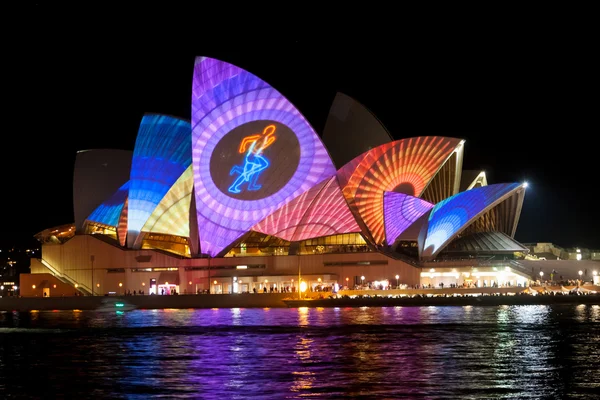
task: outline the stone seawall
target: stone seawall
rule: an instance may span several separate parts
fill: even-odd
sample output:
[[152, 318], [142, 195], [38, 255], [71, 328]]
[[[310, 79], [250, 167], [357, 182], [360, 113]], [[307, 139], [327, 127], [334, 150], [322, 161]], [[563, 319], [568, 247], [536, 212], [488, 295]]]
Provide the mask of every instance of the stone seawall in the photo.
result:
[[[234, 294], [212, 295], [186, 295], [164, 296], [149, 295], [143, 296], [111, 296], [110, 299], [121, 299], [142, 309], [159, 309], [172, 308], [176, 309], [195, 308], [266, 308], [287, 307], [283, 299], [293, 297], [288, 293], [269, 293], [265, 294]], [[93, 310], [101, 305], [106, 296], [84, 296], [74, 297], [51, 297], [47, 298], [37, 297], [8, 297], [0, 298], [0, 311], [60, 310]]]
[[297, 307], [332, 307], [389, 306], [424, 306], [433, 305], [446, 306], [483, 305], [580, 304], [600, 304], [600, 294], [574, 295], [539, 295], [493, 296], [429, 297], [425, 296], [393, 298], [385, 296], [356, 298], [352, 299], [346, 296], [333, 300], [325, 293], [311, 293], [302, 297], [313, 297], [312, 301], [297, 301], [297, 294], [289, 293], [268, 293], [266, 294], [239, 294], [152, 296], [94, 296], [52, 297], [48, 298], [34, 297], [10, 297], [0, 298], [0, 311], [61, 310], [93, 310], [99, 307], [107, 298], [114, 299], [119, 299], [134, 305], [139, 309], [234, 308], [274, 308]]

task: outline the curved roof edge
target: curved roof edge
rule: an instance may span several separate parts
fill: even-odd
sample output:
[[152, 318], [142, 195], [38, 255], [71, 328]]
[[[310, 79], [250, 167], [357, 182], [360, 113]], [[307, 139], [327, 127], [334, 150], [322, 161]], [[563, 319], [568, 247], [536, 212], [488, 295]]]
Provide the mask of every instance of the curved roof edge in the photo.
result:
[[76, 231], [80, 233], [88, 216], [108, 198], [114, 194], [124, 184], [129, 181], [130, 170], [132, 165], [133, 151], [118, 149], [89, 149], [76, 152], [73, 174], [73, 208]]
[[96, 223], [117, 228], [122, 211], [125, 202], [128, 196], [129, 190], [129, 180], [112, 195], [91, 212], [84, 222], [84, 226], [87, 223]]
[[452, 241], [446, 247], [442, 252], [445, 253], [477, 253], [482, 254], [489, 253], [493, 254], [502, 253], [520, 252], [529, 253], [530, 250], [522, 244], [503, 232], [495, 231], [482, 232], [472, 233]]
[[[423, 261], [434, 259], [450, 242], [486, 212], [515, 194], [524, 193], [525, 185], [517, 183], [505, 183], [486, 186], [472, 189], [466, 192], [462, 192], [439, 203], [432, 210], [427, 223], [423, 225], [419, 242], [419, 258]], [[518, 209], [515, 216], [515, 223], [518, 222], [523, 195], [515, 205]], [[445, 213], [439, 219], [433, 221], [441, 209]], [[479, 207], [479, 210], [468, 216], [469, 207], [472, 212]], [[460, 221], [459, 218], [466, 218], [466, 220]], [[484, 206], [480, 207], [483, 200]], [[474, 196], [480, 197], [475, 200]], [[452, 228], [454, 231], [447, 230]]]
[[[355, 99], [341, 92], [337, 92], [330, 108], [323, 131], [322, 140], [329, 152], [335, 165], [338, 169], [359, 155], [382, 144], [388, 143], [394, 140], [385, 126], [371, 110]], [[345, 146], [338, 146], [342, 140]]]
[[475, 187], [482, 187], [488, 185], [487, 177], [485, 171], [471, 170], [464, 170], [460, 183], [460, 192], [461, 192], [473, 189]]
[[[464, 145], [466, 140], [462, 139], [452, 152], [447, 157], [434, 174], [431, 179], [423, 190], [421, 196], [422, 197], [434, 183], [439, 179], [443, 189], [439, 187], [436, 189], [444, 191], [441, 197], [437, 197], [437, 199], [429, 199], [429, 201], [435, 204], [459, 193], [462, 174], [462, 168], [464, 156]], [[456, 160], [455, 162], [451, 171], [452, 178], [448, 181], [445, 176], [440, 176], [441, 171], [448, 165], [450, 169], [453, 165], [449, 165], [451, 157], [456, 154]]]
[[167, 117], [180, 120], [191, 124], [191, 119], [185, 118], [177, 115], [165, 113], [155, 112], [144, 112], [142, 116], [142, 118], [145, 116], [160, 116]]

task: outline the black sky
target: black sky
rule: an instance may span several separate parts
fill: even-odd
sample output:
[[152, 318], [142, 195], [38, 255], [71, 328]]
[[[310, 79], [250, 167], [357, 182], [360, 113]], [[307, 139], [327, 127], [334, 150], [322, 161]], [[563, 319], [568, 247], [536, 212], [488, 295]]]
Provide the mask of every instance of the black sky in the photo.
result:
[[72, 178], [76, 150], [96, 148], [133, 149], [140, 119], [146, 111], [190, 118], [191, 83], [194, 57], [204, 55], [228, 61], [254, 73], [274, 86], [299, 108], [320, 134], [336, 90], [351, 95], [373, 111], [396, 139], [421, 135], [444, 135], [466, 139], [464, 169], [485, 169], [489, 183], [528, 181], [529, 185], [516, 237], [520, 242], [553, 242], [560, 245], [600, 248], [597, 190], [600, 151], [597, 119], [597, 69], [590, 50], [582, 42], [556, 42], [556, 36], [524, 35], [469, 35], [451, 39], [444, 35], [409, 44], [402, 35], [372, 34], [359, 41], [360, 35], [308, 38], [283, 35], [277, 40], [254, 38], [250, 47], [241, 42], [199, 34], [197, 40], [174, 40], [176, 33], [158, 35], [155, 30], [120, 30], [89, 22], [48, 21], [37, 12], [21, 20], [23, 35], [15, 35], [9, 48], [4, 49], [5, 68], [3, 97], [5, 120], [1, 161], [3, 210], [2, 245], [26, 242], [41, 229], [73, 221]]

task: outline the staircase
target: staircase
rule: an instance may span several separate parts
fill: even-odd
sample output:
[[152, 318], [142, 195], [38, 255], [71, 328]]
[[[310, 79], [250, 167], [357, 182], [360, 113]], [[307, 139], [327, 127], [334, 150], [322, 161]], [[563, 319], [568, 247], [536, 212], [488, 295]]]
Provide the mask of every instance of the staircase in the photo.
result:
[[[39, 260], [52, 274], [55, 277], [62, 282], [70, 285], [77, 290], [81, 292], [85, 295], [91, 296], [92, 292], [90, 288], [85, 285], [78, 283], [73, 280], [67, 275], [63, 274], [53, 267], [45, 260], [43, 258]], [[75, 288], [75, 284], [77, 284], [77, 288]]]

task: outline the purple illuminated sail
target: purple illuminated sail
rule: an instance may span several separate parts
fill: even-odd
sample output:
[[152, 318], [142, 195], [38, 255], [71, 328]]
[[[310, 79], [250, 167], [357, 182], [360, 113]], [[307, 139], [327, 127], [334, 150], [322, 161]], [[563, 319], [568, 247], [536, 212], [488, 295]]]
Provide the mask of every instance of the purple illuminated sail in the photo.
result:
[[402, 193], [392, 192], [384, 192], [384, 216], [386, 236], [386, 240], [389, 245], [393, 244], [400, 234], [406, 230], [409, 226], [433, 207], [434, 205], [426, 201], [419, 198]]
[[283, 205], [325, 179], [335, 175], [335, 168], [327, 152], [310, 124], [290, 102], [271, 86], [254, 75], [238, 67], [212, 58], [198, 57], [195, 62], [192, 99], [192, 147], [195, 191], [202, 253], [216, 256], [258, 222]]

